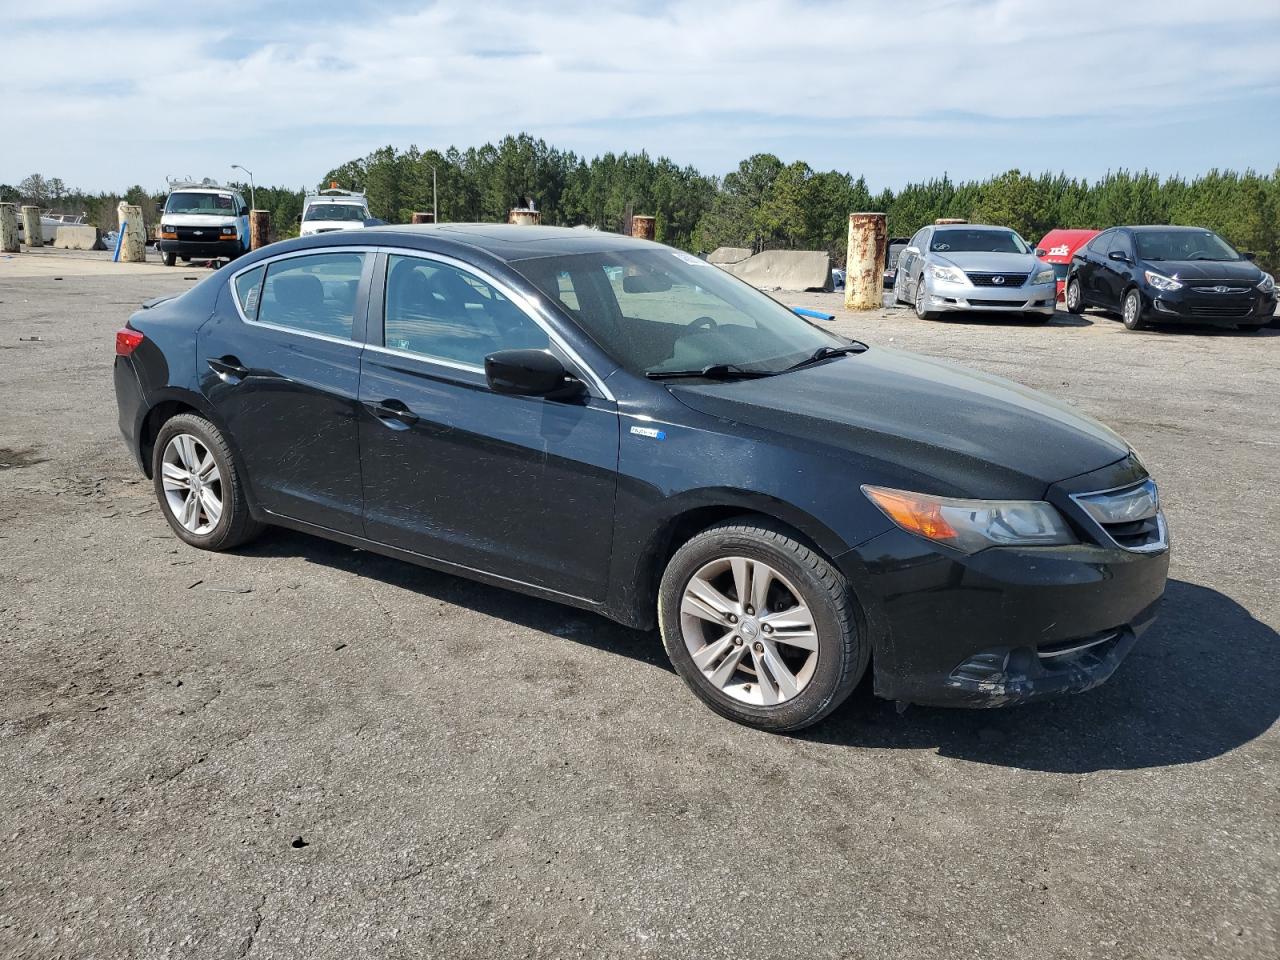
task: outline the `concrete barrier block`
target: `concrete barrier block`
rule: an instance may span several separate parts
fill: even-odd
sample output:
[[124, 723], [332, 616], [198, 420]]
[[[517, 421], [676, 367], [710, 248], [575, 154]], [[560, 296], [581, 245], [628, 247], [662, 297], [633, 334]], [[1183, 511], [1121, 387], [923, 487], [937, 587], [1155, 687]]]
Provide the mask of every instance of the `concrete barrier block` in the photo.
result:
[[741, 262], [720, 264], [718, 266], [760, 289], [778, 289], [787, 291], [832, 290], [830, 256], [824, 251], [807, 251], [775, 250], [763, 252]]
[[720, 265], [742, 262], [752, 257], [752, 249], [746, 248], [720, 247], [712, 251], [707, 258], [709, 263]]
[[71, 250], [102, 250], [106, 249], [101, 237], [101, 233], [98, 227], [86, 224], [58, 226], [53, 244], [55, 248]]

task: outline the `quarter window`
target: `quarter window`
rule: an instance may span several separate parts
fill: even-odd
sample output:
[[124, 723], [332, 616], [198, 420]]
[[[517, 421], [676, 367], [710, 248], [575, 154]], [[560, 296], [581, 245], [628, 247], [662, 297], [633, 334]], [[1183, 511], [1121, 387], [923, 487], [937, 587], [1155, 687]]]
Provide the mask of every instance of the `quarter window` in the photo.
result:
[[384, 346], [445, 361], [483, 367], [485, 357], [496, 351], [508, 349], [547, 349], [551, 343], [541, 327], [496, 289], [474, 275], [445, 263], [409, 256], [391, 255], [388, 259], [384, 322]]
[[365, 258], [365, 254], [345, 252], [307, 255], [276, 261], [268, 267], [257, 318], [261, 322], [296, 329], [303, 332], [345, 339], [352, 337], [356, 298]]
[[249, 319], [256, 319], [263, 276], [265, 272], [265, 266], [260, 266], [238, 276], [235, 281], [235, 294], [242, 310]]
[[1096, 237], [1088, 244], [1087, 249], [1092, 253], [1099, 256], [1105, 256], [1115, 235], [1115, 231], [1107, 231], [1100, 234]]

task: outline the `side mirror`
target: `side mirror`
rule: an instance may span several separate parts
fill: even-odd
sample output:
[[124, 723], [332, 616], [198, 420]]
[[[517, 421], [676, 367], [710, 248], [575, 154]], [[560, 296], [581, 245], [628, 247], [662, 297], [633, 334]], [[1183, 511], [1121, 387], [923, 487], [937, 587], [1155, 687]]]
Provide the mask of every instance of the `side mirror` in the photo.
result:
[[248, 206], [242, 206], [239, 212], [239, 216], [249, 216], [250, 211]]
[[1241, 255], [1245, 260], [1252, 262], [1256, 260], [1256, 254], [1252, 252], [1242, 252]]
[[1038, 258], [1042, 258], [1046, 255], [1046, 251], [1042, 248], [1037, 247], [1033, 251], [1034, 255]]
[[1129, 257], [1121, 251], [1111, 251], [1108, 255], [1109, 260], [1125, 263], [1130, 263]]
[[581, 380], [569, 373], [556, 357], [544, 350], [516, 349], [495, 352], [485, 358], [485, 374], [490, 389], [497, 393], [524, 396], [538, 396], [550, 399], [567, 399], [583, 394], [585, 387]]

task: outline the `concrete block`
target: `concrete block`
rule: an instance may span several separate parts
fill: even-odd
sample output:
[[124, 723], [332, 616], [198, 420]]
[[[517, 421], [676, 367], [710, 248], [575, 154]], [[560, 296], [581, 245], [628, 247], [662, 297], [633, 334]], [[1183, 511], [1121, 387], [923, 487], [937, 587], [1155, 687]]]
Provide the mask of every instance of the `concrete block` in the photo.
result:
[[791, 291], [822, 290], [831, 291], [832, 287], [830, 256], [824, 251], [773, 250], [761, 253], [736, 263], [717, 264], [718, 266], [760, 289], [777, 289]]
[[71, 250], [102, 250], [106, 249], [101, 237], [101, 233], [98, 227], [86, 223], [76, 225], [65, 225], [57, 227], [55, 238], [52, 245], [56, 248]]
[[745, 261], [753, 255], [751, 249], [747, 248], [719, 247], [710, 254], [707, 259], [709, 263], [720, 265]]

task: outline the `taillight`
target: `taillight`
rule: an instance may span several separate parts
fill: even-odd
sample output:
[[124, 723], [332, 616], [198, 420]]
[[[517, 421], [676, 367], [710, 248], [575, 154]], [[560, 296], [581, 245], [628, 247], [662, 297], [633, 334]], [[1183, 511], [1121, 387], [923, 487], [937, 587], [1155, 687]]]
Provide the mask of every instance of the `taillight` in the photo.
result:
[[135, 330], [125, 328], [117, 331], [115, 346], [117, 355], [126, 357], [132, 354], [145, 338], [143, 334]]

